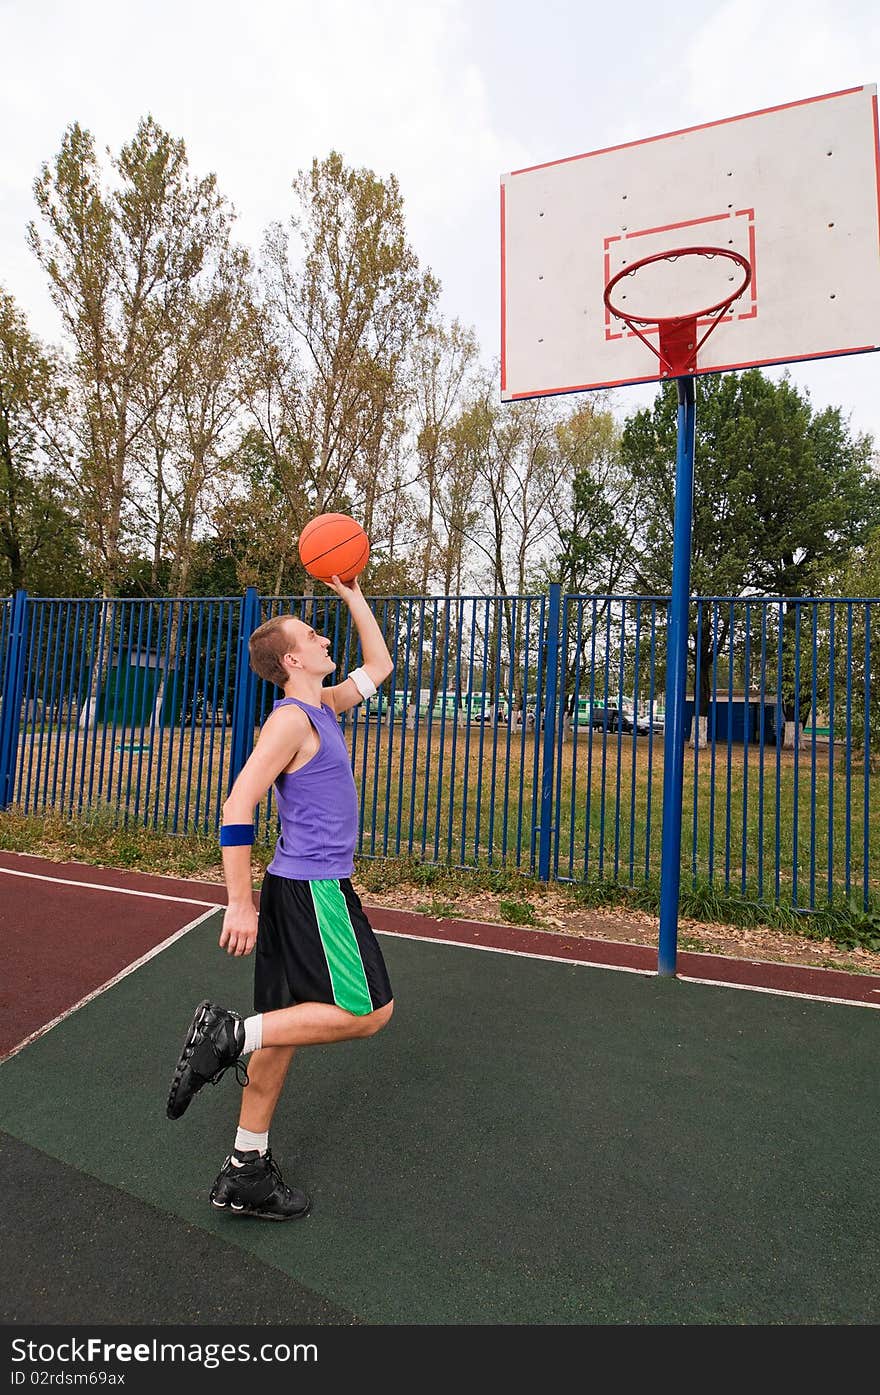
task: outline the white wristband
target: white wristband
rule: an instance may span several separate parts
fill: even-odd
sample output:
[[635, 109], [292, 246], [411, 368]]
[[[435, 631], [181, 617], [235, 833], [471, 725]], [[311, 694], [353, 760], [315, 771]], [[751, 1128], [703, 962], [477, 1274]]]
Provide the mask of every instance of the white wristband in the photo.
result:
[[374, 696], [378, 690], [365, 670], [361, 667], [350, 672], [348, 676], [354, 683], [360, 694], [363, 699], [367, 700]]

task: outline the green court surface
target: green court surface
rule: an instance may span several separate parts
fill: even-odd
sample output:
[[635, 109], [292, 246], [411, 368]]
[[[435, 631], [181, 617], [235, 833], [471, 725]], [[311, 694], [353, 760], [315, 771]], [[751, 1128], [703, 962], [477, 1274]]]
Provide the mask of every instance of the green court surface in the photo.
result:
[[[168, 1084], [193, 1008], [204, 996], [248, 1011], [252, 965], [218, 951], [219, 912], [0, 1066], [6, 1179], [15, 1200], [22, 1260], [8, 1321], [268, 1322], [349, 1324], [871, 1324], [880, 1320], [878, 1011], [382, 935], [397, 1005], [390, 1027], [372, 1039], [304, 1050], [295, 1058], [270, 1139], [287, 1179], [310, 1191], [314, 1209], [308, 1220], [282, 1226], [237, 1219], [212, 1211], [206, 1195], [234, 1135], [239, 1090], [231, 1071], [216, 1088], [205, 1087], [179, 1122], [164, 1116]], [[220, 1265], [236, 1277], [225, 1307], [201, 1276]], [[76, 1297], [58, 1302], [59, 1275], [77, 1274]], [[147, 1275], [125, 1300], [119, 1272]]]

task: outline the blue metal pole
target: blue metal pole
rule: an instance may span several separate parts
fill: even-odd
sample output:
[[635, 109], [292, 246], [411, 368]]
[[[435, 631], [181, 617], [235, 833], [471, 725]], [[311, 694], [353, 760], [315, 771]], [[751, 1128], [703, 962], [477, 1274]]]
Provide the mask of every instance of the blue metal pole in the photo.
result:
[[[667, 647], [666, 708], [664, 753], [663, 806], [658, 974], [670, 976], [676, 973], [677, 934], [681, 867], [681, 843], [688, 629], [693, 503], [695, 438], [695, 383], [692, 375], [677, 378], [678, 408], [672, 587]], [[693, 721], [698, 722], [699, 714], [695, 709]]]
[[28, 621], [28, 592], [21, 588], [14, 595], [9, 628], [6, 636], [7, 655], [0, 712], [0, 808], [7, 808], [13, 800], [26, 662]]
[[551, 865], [551, 837], [555, 832], [554, 781], [554, 753], [556, 729], [560, 628], [561, 583], [550, 583], [546, 636], [544, 653], [545, 663], [543, 750], [538, 875], [541, 880], [549, 881]]

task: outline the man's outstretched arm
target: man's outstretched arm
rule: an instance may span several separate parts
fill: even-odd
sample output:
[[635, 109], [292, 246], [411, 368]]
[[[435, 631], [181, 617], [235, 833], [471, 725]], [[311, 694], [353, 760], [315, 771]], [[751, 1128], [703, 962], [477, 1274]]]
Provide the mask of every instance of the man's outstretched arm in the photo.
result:
[[357, 578], [345, 583], [335, 577], [328, 584], [348, 607], [360, 641], [362, 660], [360, 668], [342, 682], [326, 690], [337, 713], [341, 713], [354, 707], [365, 698], [371, 696], [393, 671], [394, 664], [381, 630], [360, 588]]

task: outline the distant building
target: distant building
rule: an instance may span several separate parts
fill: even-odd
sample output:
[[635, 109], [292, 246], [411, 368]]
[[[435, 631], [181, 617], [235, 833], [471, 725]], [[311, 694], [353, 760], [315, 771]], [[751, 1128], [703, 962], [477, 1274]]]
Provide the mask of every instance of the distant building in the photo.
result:
[[[763, 698], [753, 693], [747, 696], [744, 691], [718, 692], [708, 705], [706, 737], [708, 741], [739, 743], [759, 743], [762, 739], [765, 745], [776, 745], [778, 708], [776, 694], [768, 694]], [[685, 702], [685, 741], [692, 741], [694, 704], [692, 698]], [[816, 725], [816, 740], [827, 741], [829, 736], [828, 726]], [[808, 719], [803, 730], [803, 736], [812, 737], [812, 720]]]

